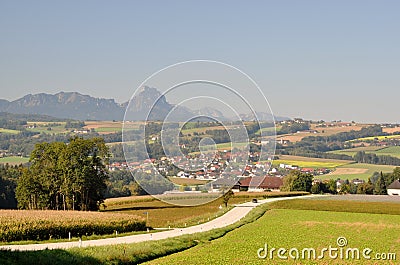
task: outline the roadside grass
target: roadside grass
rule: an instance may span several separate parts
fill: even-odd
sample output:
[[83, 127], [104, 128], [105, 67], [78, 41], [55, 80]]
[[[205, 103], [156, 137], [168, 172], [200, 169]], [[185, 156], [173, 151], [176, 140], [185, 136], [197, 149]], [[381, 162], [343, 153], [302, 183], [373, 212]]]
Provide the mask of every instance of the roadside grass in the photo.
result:
[[225, 235], [229, 232], [237, 228], [253, 222], [261, 217], [267, 209], [267, 205], [261, 205], [253, 210], [238, 222], [229, 226], [205, 232], [182, 236], [156, 241], [148, 241], [140, 243], [115, 245], [100, 247], [74, 248], [66, 250], [49, 250], [20, 252], [16, 251], [0, 251], [0, 264], [19, 264], [23, 265], [28, 264], [32, 264], [33, 259], [38, 264], [48, 265], [58, 264], [65, 265], [76, 264], [137, 264], [170, 254], [179, 252], [188, 249], [197, 245], [209, 244], [209, 242]]
[[364, 169], [366, 170], [362, 173], [354, 174], [335, 174], [335, 170], [329, 174], [323, 175], [318, 176], [318, 178], [323, 180], [328, 179], [348, 179], [350, 180], [358, 178], [359, 179], [366, 180], [373, 175], [374, 172], [379, 172], [388, 173], [393, 172], [393, 169], [397, 167], [393, 166], [383, 165], [378, 165], [359, 163], [352, 163], [354, 164], [345, 165], [337, 168], [348, 168], [350, 173], [353, 169]]
[[[396, 260], [377, 261], [373, 259], [369, 260], [361, 258], [358, 260], [349, 255], [349, 259], [343, 258], [330, 259], [327, 251], [322, 259], [302, 257], [300, 252], [306, 248], [315, 248], [317, 258], [321, 253], [323, 248], [338, 247], [337, 241], [338, 237], [345, 237], [348, 244], [342, 249], [353, 248], [359, 248], [361, 253], [364, 248], [372, 248], [371, 258], [377, 253], [393, 253], [397, 256], [391, 258], [398, 259], [400, 255], [399, 241], [400, 235], [400, 215], [386, 214], [392, 211], [382, 204], [383, 214], [360, 213], [359, 203], [351, 202], [342, 202], [337, 205], [339, 212], [334, 211], [325, 206], [327, 201], [315, 201], [314, 210], [298, 210], [313, 201], [306, 199], [301, 203], [296, 200], [273, 202], [270, 206], [271, 210], [267, 211], [261, 218], [252, 223], [234, 230], [223, 237], [207, 243], [196, 246], [190, 249], [148, 262], [143, 264], [274, 264], [397, 264]], [[279, 259], [276, 252], [280, 248], [285, 248], [287, 257], [290, 249], [295, 248], [300, 251], [299, 259]], [[260, 248], [264, 248], [267, 243], [268, 250], [267, 257], [263, 259], [258, 258], [257, 252]], [[344, 212], [339, 206], [348, 207], [357, 212]], [[369, 203], [364, 203], [361, 210], [368, 211]], [[276, 248], [271, 259], [270, 252], [272, 248]], [[371, 208], [377, 209], [378, 205]], [[264, 254], [263, 250], [260, 254]]]
[[25, 157], [15, 156], [11, 156], [9, 157], [4, 157], [0, 158], [0, 164], [7, 164], [7, 163], [11, 165], [16, 165], [23, 164], [29, 162], [29, 158]]
[[17, 130], [15, 130], [7, 129], [3, 128], [0, 128], [0, 133], [11, 134], [17, 134], [21, 132]]

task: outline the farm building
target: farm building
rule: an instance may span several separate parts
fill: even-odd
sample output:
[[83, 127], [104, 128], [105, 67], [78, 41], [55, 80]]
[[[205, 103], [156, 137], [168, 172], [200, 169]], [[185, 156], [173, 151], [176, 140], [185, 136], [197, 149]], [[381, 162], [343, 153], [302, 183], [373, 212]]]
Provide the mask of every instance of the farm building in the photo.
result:
[[399, 196], [400, 194], [400, 180], [395, 180], [394, 182], [387, 187], [387, 191], [388, 195], [395, 195]]
[[233, 191], [239, 191], [240, 186], [240, 182], [236, 180], [221, 178], [211, 182], [212, 191], [215, 192], [217, 192], [224, 188], [232, 188]]
[[249, 177], [242, 180], [240, 180], [240, 188], [241, 190], [254, 191], [265, 191], [263, 190], [279, 191], [281, 186], [283, 185], [283, 179], [279, 177], [268, 176], [264, 177]]

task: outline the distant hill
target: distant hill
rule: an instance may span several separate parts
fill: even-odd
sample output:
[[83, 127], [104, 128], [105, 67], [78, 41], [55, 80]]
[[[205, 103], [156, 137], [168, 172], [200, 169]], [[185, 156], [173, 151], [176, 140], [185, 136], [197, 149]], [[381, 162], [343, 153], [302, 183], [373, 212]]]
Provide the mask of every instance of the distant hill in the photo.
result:
[[[79, 120], [123, 120], [123, 119], [128, 102], [120, 104], [113, 99], [96, 98], [88, 95], [84, 95], [77, 92], [60, 92], [56, 94], [48, 94], [44, 93], [36, 94], [29, 94], [17, 100], [11, 101], [0, 99], [0, 112], [4, 112], [18, 114], [33, 114], [50, 116], [57, 118]], [[131, 101], [129, 105], [129, 110], [127, 118], [130, 120], [164, 120], [170, 111], [173, 110], [174, 118], [170, 121], [185, 121], [196, 115], [210, 116], [222, 120], [229, 120], [220, 111], [208, 107], [197, 110], [192, 110], [185, 107], [176, 107], [168, 102], [166, 98], [155, 88], [144, 86]], [[150, 110], [150, 116], [146, 117], [149, 112]]]
[[81, 120], [105, 120], [122, 119], [124, 110], [121, 105], [117, 103], [112, 99], [107, 99], [95, 98], [88, 95], [83, 95], [76, 92], [61, 92], [53, 95], [42, 93], [34, 95], [30, 94], [11, 102], [0, 102], [0, 111], [21, 114], [32, 114], [47, 115], [59, 118], [63, 118]]

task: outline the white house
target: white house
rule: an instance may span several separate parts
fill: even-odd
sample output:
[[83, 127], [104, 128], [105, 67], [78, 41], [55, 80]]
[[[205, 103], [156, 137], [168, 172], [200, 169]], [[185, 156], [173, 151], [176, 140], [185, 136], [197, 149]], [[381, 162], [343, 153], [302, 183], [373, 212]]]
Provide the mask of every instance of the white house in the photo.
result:
[[400, 196], [400, 180], [395, 180], [394, 182], [387, 187], [387, 191], [388, 195], [392, 195], [393, 196], [395, 195]]

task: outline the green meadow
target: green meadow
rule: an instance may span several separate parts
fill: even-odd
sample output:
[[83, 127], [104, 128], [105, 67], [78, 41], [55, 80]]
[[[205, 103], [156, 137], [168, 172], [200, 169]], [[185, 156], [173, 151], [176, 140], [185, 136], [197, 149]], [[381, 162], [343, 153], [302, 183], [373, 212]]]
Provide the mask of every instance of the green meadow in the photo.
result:
[[15, 130], [0, 128], [0, 133], [11, 134], [17, 134], [21, 131]]
[[6, 157], [0, 158], [0, 164], [5, 164], [7, 163], [13, 165], [27, 163], [29, 160], [29, 158], [16, 156], [9, 156], [11, 157]]
[[[145, 264], [259, 264], [397, 264], [400, 254], [399, 240], [400, 236], [400, 214], [382, 214], [359, 213], [358, 207], [369, 208], [368, 203], [358, 204], [352, 208], [357, 212], [344, 212], [340, 210], [352, 202], [335, 202], [337, 208], [327, 210], [326, 201], [316, 201], [313, 210], [305, 209], [306, 210], [296, 209], [305, 205], [308, 200], [303, 200], [291, 207], [283, 206], [278, 203], [276, 205], [272, 204], [271, 209], [255, 222], [239, 228], [216, 240], [196, 246], [188, 250], [151, 261]], [[327, 252], [322, 252], [323, 248], [338, 248], [338, 252], [340, 248], [337, 241], [339, 237], [347, 240], [347, 245], [342, 247], [343, 259], [338, 255], [336, 259], [331, 259]], [[361, 252], [367, 248], [371, 248], [370, 259], [364, 258], [361, 253], [358, 260], [357, 255], [353, 257], [351, 251], [347, 252], [349, 248], [358, 248]], [[316, 252], [316, 258], [309, 256], [307, 250], [302, 257], [302, 249], [313, 248]], [[276, 253], [280, 247], [287, 251], [283, 255], [288, 259], [280, 259]], [[295, 247], [299, 252], [298, 257], [294, 250], [291, 258], [288, 254], [288, 251]], [[378, 255], [392, 258], [392, 260], [377, 260]], [[374, 207], [384, 208], [386, 204], [382, 204]], [[261, 249], [261, 258], [259, 258], [257, 252]], [[281, 202], [290, 205], [292, 201]], [[265, 245], [267, 245], [267, 255], [265, 256]], [[276, 252], [269, 253], [274, 247]]]

